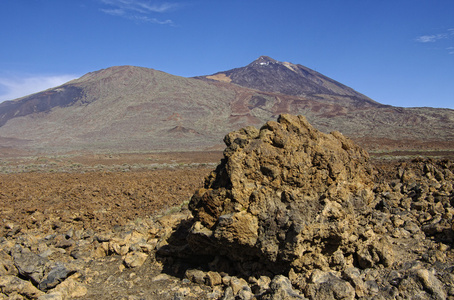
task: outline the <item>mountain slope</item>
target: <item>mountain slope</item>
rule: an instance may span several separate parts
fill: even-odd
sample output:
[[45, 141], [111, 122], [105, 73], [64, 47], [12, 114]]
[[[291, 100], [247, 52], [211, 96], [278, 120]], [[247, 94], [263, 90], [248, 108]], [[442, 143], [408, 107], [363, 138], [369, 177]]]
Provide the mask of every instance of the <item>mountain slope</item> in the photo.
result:
[[247, 66], [226, 71], [216, 73], [212, 75], [196, 77], [202, 79], [222, 81], [237, 84], [244, 87], [251, 88], [263, 91], [295, 96], [308, 97], [314, 99], [318, 99], [322, 98], [327, 99], [333, 96], [348, 98], [355, 101], [356, 105], [378, 105], [380, 104], [351, 88], [344, 85], [313, 70], [298, 64], [294, 64], [287, 62], [280, 62], [266, 56], [261, 56]]
[[[319, 90], [326, 94], [290, 95], [274, 91], [262, 91], [223, 81], [204, 78], [185, 78], [146, 68], [127, 66], [119, 66], [93, 72], [55, 88], [12, 101], [0, 103], [0, 150], [19, 149], [43, 153], [76, 151], [105, 152], [150, 151], [188, 151], [212, 149], [223, 149], [222, 138], [229, 132], [249, 125], [258, 126], [269, 120], [275, 120], [280, 113], [302, 114], [317, 128], [325, 132], [338, 130], [367, 147], [398, 147], [407, 148], [418, 147], [447, 148], [454, 146], [454, 110], [423, 108], [400, 108], [382, 105], [328, 78], [323, 79]], [[276, 62], [274, 67], [279, 78], [287, 76], [282, 67], [283, 63]], [[266, 70], [266, 79], [258, 77], [257, 81], [271, 81], [273, 72]], [[316, 88], [303, 86], [299, 89], [313, 90]], [[250, 66], [248, 73], [257, 66]], [[225, 72], [230, 76], [237, 78], [231, 73]]]
[[[6, 122], [0, 129], [0, 137], [15, 137], [27, 141], [32, 148], [81, 149], [119, 149], [126, 150], [152, 148], [156, 150], [172, 148], [173, 143], [179, 144], [178, 139], [173, 139], [171, 130], [177, 126], [187, 128], [189, 132], [183, 132], [184, 135], [194, 135], [191, 130], [200, 131], [203, 138], [191, 136], [195, 143], [201, 143], [205, 146], [214, 142], [209, 139], [205, 131], [219, 132], [219, 118], [225, 118], [229, 101], [235, 97], [233, 92], [196, 80], [179, 77], [150, 69], [127, 66], [110, 68], [88, 74], [65, 85], [12, 102], [0, 108], [0, 116], [11, 116], [14, 112], [11, 107], [21, 112]], [[77, 97], [67, 98], [65, 102], [59, 102], [60, 94], [67, 94], [68, 90], [78, 90]], [[45, 103], [49, 105], [37, 106], [33, 103]]]

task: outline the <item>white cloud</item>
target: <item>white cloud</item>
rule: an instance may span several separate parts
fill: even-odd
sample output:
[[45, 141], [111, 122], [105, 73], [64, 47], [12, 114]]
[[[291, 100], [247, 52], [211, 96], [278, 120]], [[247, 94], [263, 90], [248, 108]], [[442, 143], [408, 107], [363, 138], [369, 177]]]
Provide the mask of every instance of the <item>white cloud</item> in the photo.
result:
[[107, 14], [115, 16], [122, 16], [126, 13], [125, 12], [123, 9], [101, 9], [101, 11]]
[[158, 24], [173, 24], [172, 20], [160, 20], [149, 15], [157, 13], [164, 13], [177, 8], [181, 5], [174, 3], [168, 3], [166, 2], [158, 4], [153, 4], [149, 1], [137, 0], [99, 0], [103, 3], [112, 7], [108, 9], [101, 9], [104, 13], [115, 16], [120, 16], [128, 19], [137, 21], [153, 23]]
[[56, 76], [35, 76], [19, 77], [15, 76], [11, 77], [0, 77], [0, 102], [7, 100], [11, 100], [25, 96], [48, 89], [49, 88], [55, 87], [74, 79], [78, 77], [74, 75], [60, 75]]
[[129, 19], [139, 21], [151, 23], [164, 25], [169, 24], [169, 25], [173, 24], [173, 21], [171, 20], [159, 20], [155, 18], [152, 18], [144, 16], [139, 16], [135, 15], [137, 16], [132, 16], [128, 17]]
[[424, 43], [435, 42], [438, 40], [447, 38], [448, 36], [447, 34], [443, 33], [441, 34], [429, 35], [425, 35], [417, 37], [416, 40], [418, 42]]

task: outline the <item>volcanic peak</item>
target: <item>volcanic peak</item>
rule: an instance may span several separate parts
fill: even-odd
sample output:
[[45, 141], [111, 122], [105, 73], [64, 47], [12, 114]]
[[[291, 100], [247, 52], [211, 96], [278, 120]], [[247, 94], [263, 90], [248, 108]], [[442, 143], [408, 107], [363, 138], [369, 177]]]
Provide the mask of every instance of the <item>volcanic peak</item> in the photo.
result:
[[262, 66], [267, 66], [271, 64], [279, 64], [280, 62], [271, 58], [267, 56], [260, 56], [260, 57], [248, 65], [251, 66], [259, 65]]

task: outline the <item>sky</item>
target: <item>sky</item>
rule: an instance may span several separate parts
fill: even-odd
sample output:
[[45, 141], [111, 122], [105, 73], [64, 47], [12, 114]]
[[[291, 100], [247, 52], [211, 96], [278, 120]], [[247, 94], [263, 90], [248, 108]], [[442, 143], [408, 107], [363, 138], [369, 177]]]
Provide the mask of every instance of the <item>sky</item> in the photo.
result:
[[129, 0], [0, 0], [0, 101], [9, 100], [54, 87], [92, 71], [119, 65], [132, 65], [156, 69], [175, 75], [187, 77], [211, 74], [247, 65], [263, 54], [278, 60], [304, 65], [348, 86], [380, 103], [404, 107], [437, 107], [454, 109], [454, 0], [229, 0], [185, 0], [177, 1]]

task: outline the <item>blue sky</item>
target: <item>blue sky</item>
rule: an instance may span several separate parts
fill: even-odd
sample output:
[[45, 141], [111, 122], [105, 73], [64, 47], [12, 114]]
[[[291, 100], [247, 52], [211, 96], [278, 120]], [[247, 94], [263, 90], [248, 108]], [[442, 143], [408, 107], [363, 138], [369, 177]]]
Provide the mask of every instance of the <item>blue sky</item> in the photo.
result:
[[279, 0], [192, 0], [170, 1], [136, 0], [0, 0], [0, 101], [15, 98], [55, 86], [89, 72], [117, 65], [133, 65], [151, 68], [181, 76], [205, 75], [246, 65], [262, 55], [306, 66], [347, 85], [381, 103], [404, 107], [425, 106], [454, 108], [454, 0], [448, 0]]

